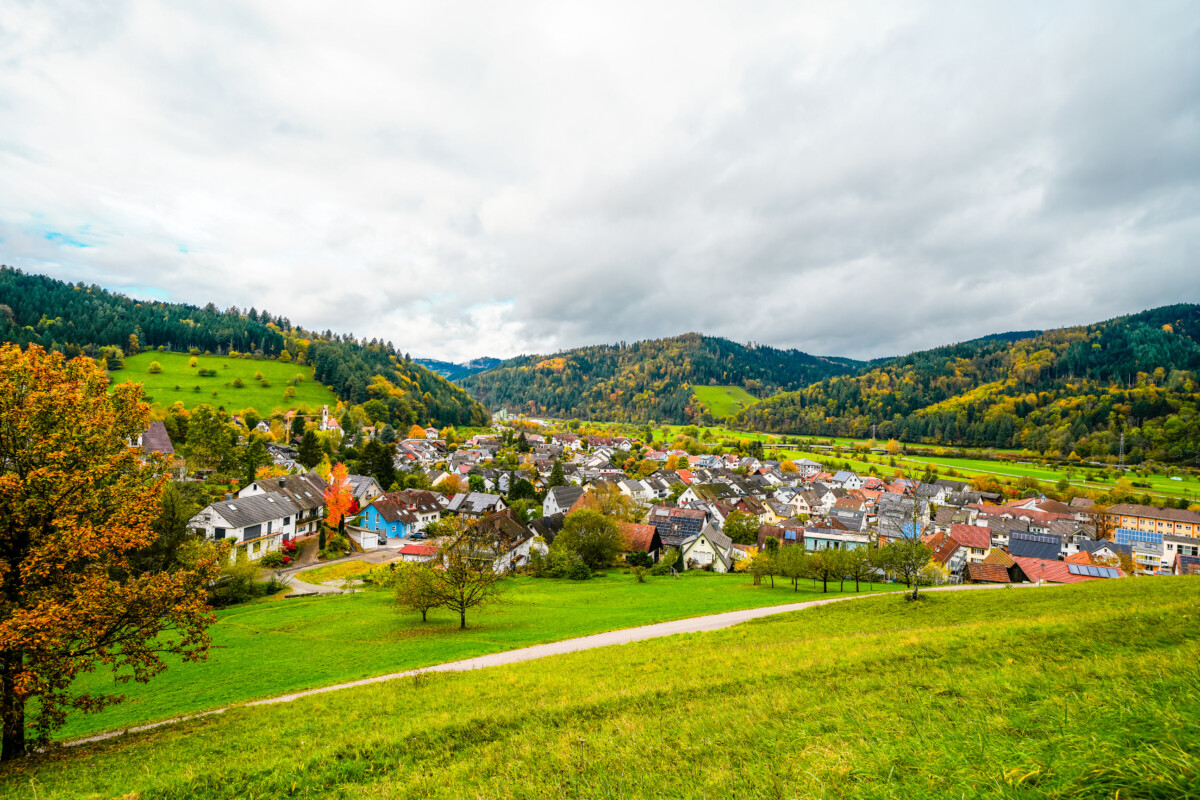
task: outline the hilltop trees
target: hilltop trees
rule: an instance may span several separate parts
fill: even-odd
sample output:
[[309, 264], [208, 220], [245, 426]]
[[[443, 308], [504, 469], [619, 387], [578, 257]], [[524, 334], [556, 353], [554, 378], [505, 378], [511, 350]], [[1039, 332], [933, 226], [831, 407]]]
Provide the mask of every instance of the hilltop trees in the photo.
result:
[[157, 537], [151, 524], [169, 514], [163, 524], [174, 531], [184, 511], [160, 507], [165, 465], [127, 446], [146, 429], [148, 409], [137, 386], [124, 384], [109, 392], [104, 371], [89, 359], [66, 360], [39, 347], [0, 347], [0, 516], [0, 717], [3, 727], [2, 760], [12, 760], [48, 743], [51, 733], [64, 723], [68, 709], [96, 711], [121, 698], [79, 690], [74, 679], [104, 663], [122, 680], [147, 681], [167, 667], [162, 655], [177, 654], [190, 661], [205, 657], [208, 645], [207, 627], [213, 619], [205, 604], [206, 586], [218, 574], [215, 551], [182, 568], [176, 562], [163, 569], [148, 552]]

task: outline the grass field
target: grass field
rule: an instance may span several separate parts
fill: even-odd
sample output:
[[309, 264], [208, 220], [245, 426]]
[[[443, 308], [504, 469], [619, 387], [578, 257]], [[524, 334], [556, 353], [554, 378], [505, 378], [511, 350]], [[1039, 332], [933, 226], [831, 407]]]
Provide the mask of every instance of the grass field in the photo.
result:
[[693, 393], [698, 400], [706, 405], [713, 417], [722, 418], [735, 414], [757, 399], [740, 386], [693, 386]]
[[679, 636], [467, 673], [430, 675], [306, 698], [287, 705], [250, 708], [47, 756], [4, 768], [0, 793], [10, 797], [271, 798], [649, 798], [918, 798], [1196, 798], [1200, 793], [1200, 695], [1195, 682], [1200, 653], [1200, 582], [1189, 578], [1144, 578], [1059, 587], [930, 594], [918, 604], [890, 595], [797, 612], [711, 633]]
[[[179, 400], [189, 409], [205, 403], [233, 412], [252, 407], [264, 416], [276, 409], [307, 407], [317, 411], [324, 405], [336, 406], [337, 397], [330, 389], [314, 381], [312, 367], [269, 360], [231, 359], [218, 356], [196, 356], [197, 368], [189, 367], [190, 356], [183, 353], [162, 353], [150, 351], [125, 359], [126, 369], [111, 373], [112, 382], [139, 382], [154, 404], [169, 406]], [[302, 375], [303, 381], [295, 386], [296, 397], [285, 400], [284, 395], [295, 375]], [[149, 365], [155, 360], [161, 365], [162, 372], [154, 375], [148, 372]], [[214, 377], [198, 377], [199, 369], [213, 370], [218, 374]], [[259, 371], [270, 384], [264, 388], [254, 377]], [[241, 388], [232, 387], [232, 382], [239, 377], [245, 385]]]
[[[114, 689], [111, 673], [87, 675], [85, 686], [126, 694], [128, 701], [95, 715], [74, 715], [60, 737], [64, 739], [253, 699], [609, 630], [736, 609], [792, 602], [814, 596], [811, 584], [802, 584], [799, 596], [779, 580], [775, 589], [752, 586], [750, 576], [689, 573], [680, 579], [652, 578], [643, 585], [615, 570], [604, 577], [582, 582], [521, 578], [510, 580], [505, 603], [468, 615], [468, 630], [459, 632], [457, 617], [446, 611], [430, 611], [428, 624], [421, 624], [419, 615], [397, 613], [390, 592], [373, 590], [353, 594], [291, 599], [232, 608], [218, 613], [218, 623], [211, 628], [213, 647], [207, 661], [193, 664], [176, 663], [149, 684], [126, 684]], [[302, 575], [307, 582], [321, 578], [311, 572]], [[328, 566], [331, 578], [342, 577], [332, 571], [345, 565]]]
[[307, 583], [316, 584], [348, 578], [357, 578], [366, 574], [379, 564], [360, 560], [344, 561], [305, 571], [297, 577]]

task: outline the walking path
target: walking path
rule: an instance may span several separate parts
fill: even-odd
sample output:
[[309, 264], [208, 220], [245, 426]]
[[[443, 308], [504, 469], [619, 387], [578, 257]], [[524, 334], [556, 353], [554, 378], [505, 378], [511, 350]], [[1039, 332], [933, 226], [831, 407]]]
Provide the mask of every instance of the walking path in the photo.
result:
[[297, 577], [307, 571], [346, 561], [365, 561], [373, 563], [382, 563], [396, 558], [398, 546], [382, 548], [366, 552], [357, 552], [335, 560], [321, 562], [317, 560], [318, 550], [318, 541], [315, 535], [299, 539], [296, 561], [293, 565], [275, 572], [280, 580], [290, 587], [292, 597], [311, 594], [340, 594], [345, 591], [338, 586], [322, 584], [310, 584]]
[[[903, 591], [834, 597], [818, 600], [740, 610], [622, 629], [445, 663], [243, 703], [238, 706], [258, 706], [285, 703], [306, 697], [345, 689], [370, 685], [431, 672], [459, 672], [518, 663], [551, 656], [681, 634], [718, 630], [751, 620], [843, 601], [899, 594]], [[222, 713], [234, 706], [97, 735], [65, 743], [64, 746], [76, 746]], [[1002, 584], [973, 584], [923, 589], [929, 592], [983, 590], [1004, 588]], [[1019, 588], [1040, 586], [1038, 584], [1012, 584]]]

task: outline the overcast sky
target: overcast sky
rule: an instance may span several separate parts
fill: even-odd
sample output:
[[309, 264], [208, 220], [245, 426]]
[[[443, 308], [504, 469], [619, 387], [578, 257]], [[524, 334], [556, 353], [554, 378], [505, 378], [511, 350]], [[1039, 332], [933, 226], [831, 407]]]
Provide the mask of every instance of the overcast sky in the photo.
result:
[[146, 297], [267, 309], [310, 327], [388, 339], [413, 354], [460, 360], [697, 331], [818, 353], [868, 357], [906, 352], [994, 332], [1084, 323], [1171, 302], [1200, 300], [1200, 14], [1195, 3], [799, 3], [382, 3], [372, 11], [330, 2], [65, 3], [0, 1], [0, 263]]

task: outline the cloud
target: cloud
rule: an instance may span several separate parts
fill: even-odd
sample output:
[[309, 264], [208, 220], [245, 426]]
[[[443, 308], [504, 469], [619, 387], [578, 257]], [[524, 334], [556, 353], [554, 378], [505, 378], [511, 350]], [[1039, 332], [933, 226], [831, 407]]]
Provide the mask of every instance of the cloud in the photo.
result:
[[307, 326], [388, 339], [415, 355], [463, 359], [698, 331], [829, 354], [884, 356], [999, 331], [1089, 322], [1159, 304], [1200, 299], [1194, 264], [1200, 238], [1200, 25], [1190, 4], [796, 4], [443, 4], [329, 10], [328, 4], [211, 3], [201, 9], [134, 2], [109, 4], [4, 4], [0, 36], [0, 261], [40, 273], [189, 302], [264, 307]]

